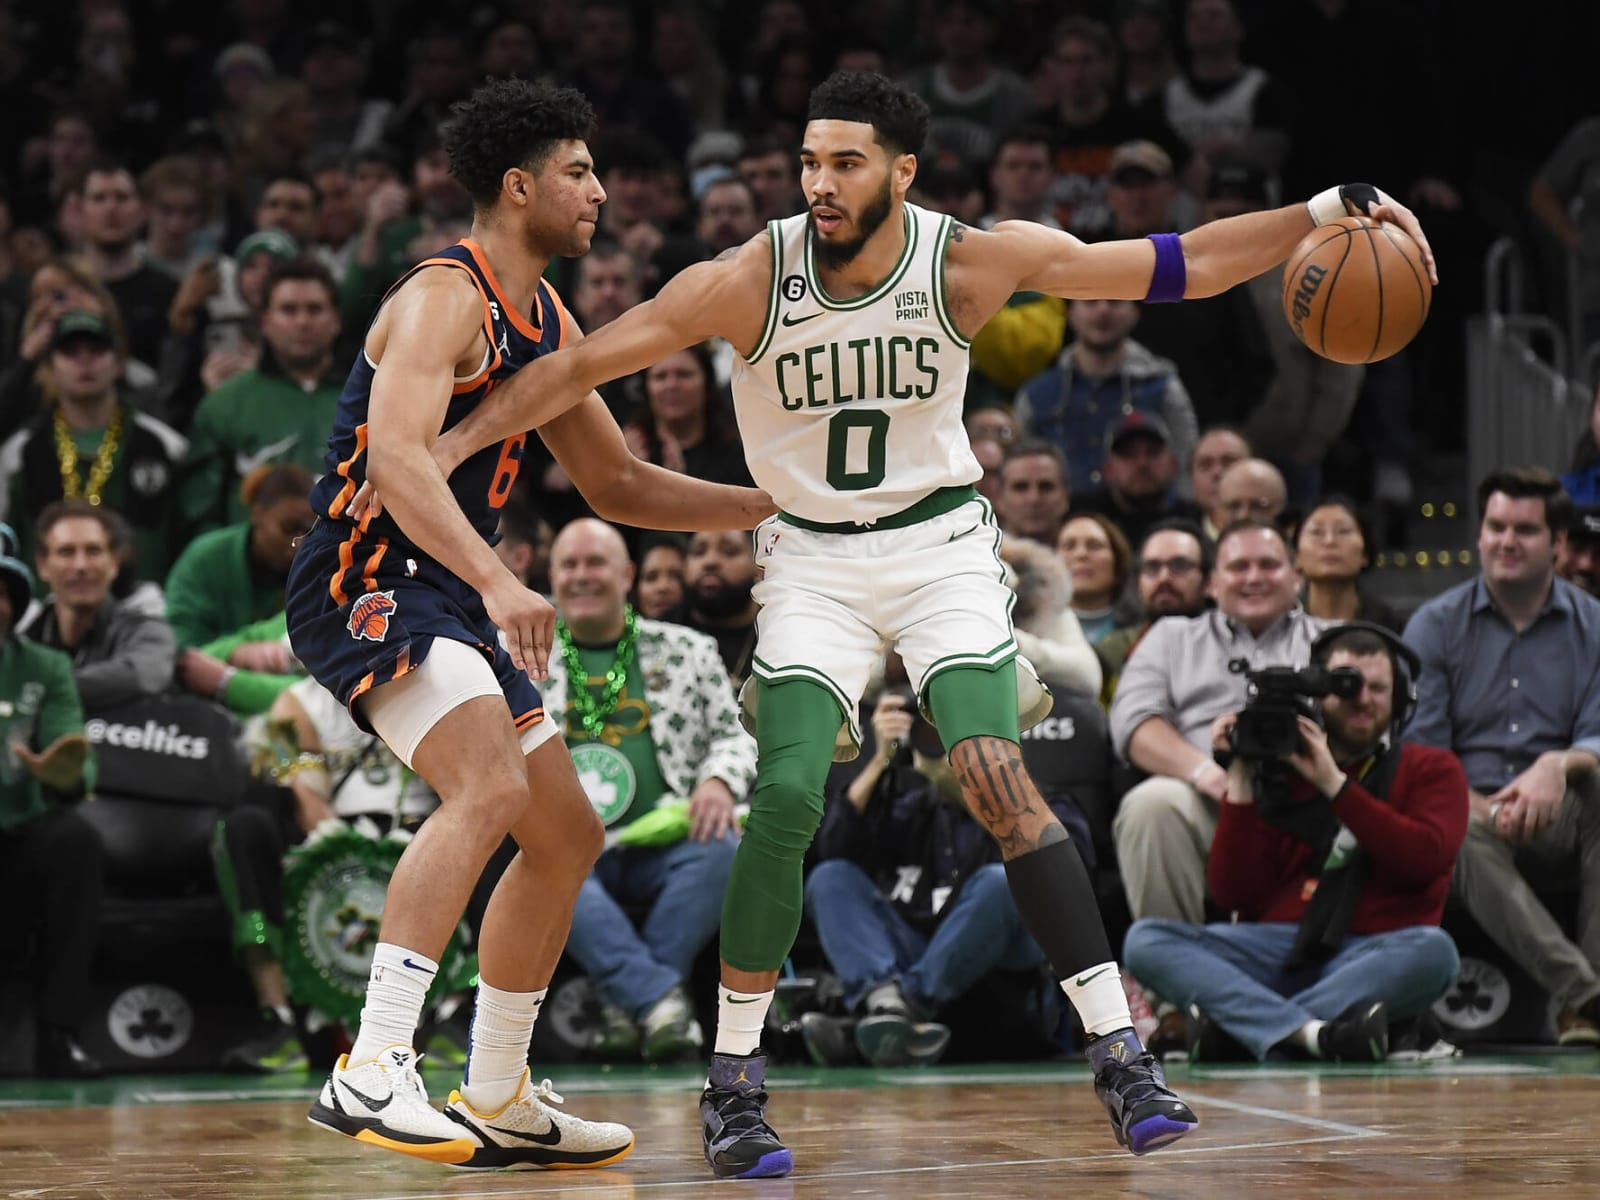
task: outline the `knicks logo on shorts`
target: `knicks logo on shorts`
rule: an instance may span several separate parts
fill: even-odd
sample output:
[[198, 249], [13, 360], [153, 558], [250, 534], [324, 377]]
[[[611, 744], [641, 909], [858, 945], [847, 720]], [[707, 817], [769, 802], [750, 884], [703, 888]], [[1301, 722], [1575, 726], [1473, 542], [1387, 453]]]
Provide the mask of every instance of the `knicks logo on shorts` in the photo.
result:
[[381, 642], [385, 639], [389, 630], [390, 616], [397, 608], [393, 591], [365, 593], [353, 603], [347, 627], [352, 638]]

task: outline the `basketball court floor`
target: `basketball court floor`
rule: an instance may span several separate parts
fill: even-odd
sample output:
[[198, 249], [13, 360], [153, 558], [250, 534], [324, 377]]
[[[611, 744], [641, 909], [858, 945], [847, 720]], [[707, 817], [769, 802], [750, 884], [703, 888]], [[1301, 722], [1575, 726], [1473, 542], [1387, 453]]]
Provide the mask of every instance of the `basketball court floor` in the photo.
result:
[[[1201, 1116], [1202, 1128], [1171, 1149], [1137, 1160], [1116, 1147], [1084, 1067], [1070, 1064], [955, 1066], [907, 1072], [782, 1067], [773, 1081], [772, 1120], [795, 1153], [797, 1172], [786, 1180], [712, 1181], [701, 1158], [694, 1102], [702, 1076], [691, 1067], [622, 1069], [566, 1068], [556, 1087], [579, 1113], [629, 1122], [639, 1136], [635, 1153], [614, 1168], [574, 1172], [459, 1172], [369, 1149], [308, 1125], [304, 1114], [316, 1080], [206, 1076], [123, 1077], [86, 1086], [0, 1080], [0, 1197], [33, 1200], [392, 1200], [563, 1197], [604, 1200], [746, 1195], [764, 1200], [849, 1197], [1050, 1197], [1244, 1200], [1249, 1197], [1498, 1200], [1536, 1195], [1600, 1196], [1600, 1053], [1472, 1058], [1376, 1067], [1176, 1066], [1170, 1076]], [[424, 1073], [436, 1102], [458, 1082], [449, 1072]]]

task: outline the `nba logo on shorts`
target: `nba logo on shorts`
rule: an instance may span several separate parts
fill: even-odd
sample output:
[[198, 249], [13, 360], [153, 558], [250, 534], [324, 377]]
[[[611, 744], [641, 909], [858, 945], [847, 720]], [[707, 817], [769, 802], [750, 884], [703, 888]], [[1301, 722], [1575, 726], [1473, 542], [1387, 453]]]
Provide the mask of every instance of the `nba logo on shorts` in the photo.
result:
[[383, 642], [389, 630], [390, 616], [397, 608], [393, 591], [365, 593], [353, 603], [347, 627], [352, 638]]

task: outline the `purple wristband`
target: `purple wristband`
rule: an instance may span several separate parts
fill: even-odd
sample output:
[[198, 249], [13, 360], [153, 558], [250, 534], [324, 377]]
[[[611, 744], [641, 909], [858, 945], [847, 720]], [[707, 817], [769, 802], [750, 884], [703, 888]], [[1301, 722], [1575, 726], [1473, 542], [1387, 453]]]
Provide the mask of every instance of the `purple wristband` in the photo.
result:
[[1169, 303], [1181, 301], [1184, 297], [1186, 286], [1186, 265], [1179, 235], [1175, 233], [1159, 233], [1148, 235], [1156, 250], [1156, 261], [1148, 291], [1144, 299], [1146, 303]]

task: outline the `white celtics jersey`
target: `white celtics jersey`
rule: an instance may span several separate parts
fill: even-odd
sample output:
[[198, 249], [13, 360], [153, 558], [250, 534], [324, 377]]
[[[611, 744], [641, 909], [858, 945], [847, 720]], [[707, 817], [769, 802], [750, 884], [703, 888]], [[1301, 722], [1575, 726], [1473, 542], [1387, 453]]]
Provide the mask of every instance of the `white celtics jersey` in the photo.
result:
[[951, 217], [905, 204], [905, 252], [883, 283], [856, 299], [835, 300], [819, 284], [805, 213], [768, 224], [773, 254], [772, 287], [761, 338], [748, 360], [735, 359], [732, 386], [738, 423], [751, 475], [785, 512], [808, 521], [869, 523], [903, 510], [939, 488], [975, 483], [982, 475], [961, 423], [971, 344], [954, 327], [945, 302], [943, 272]]

